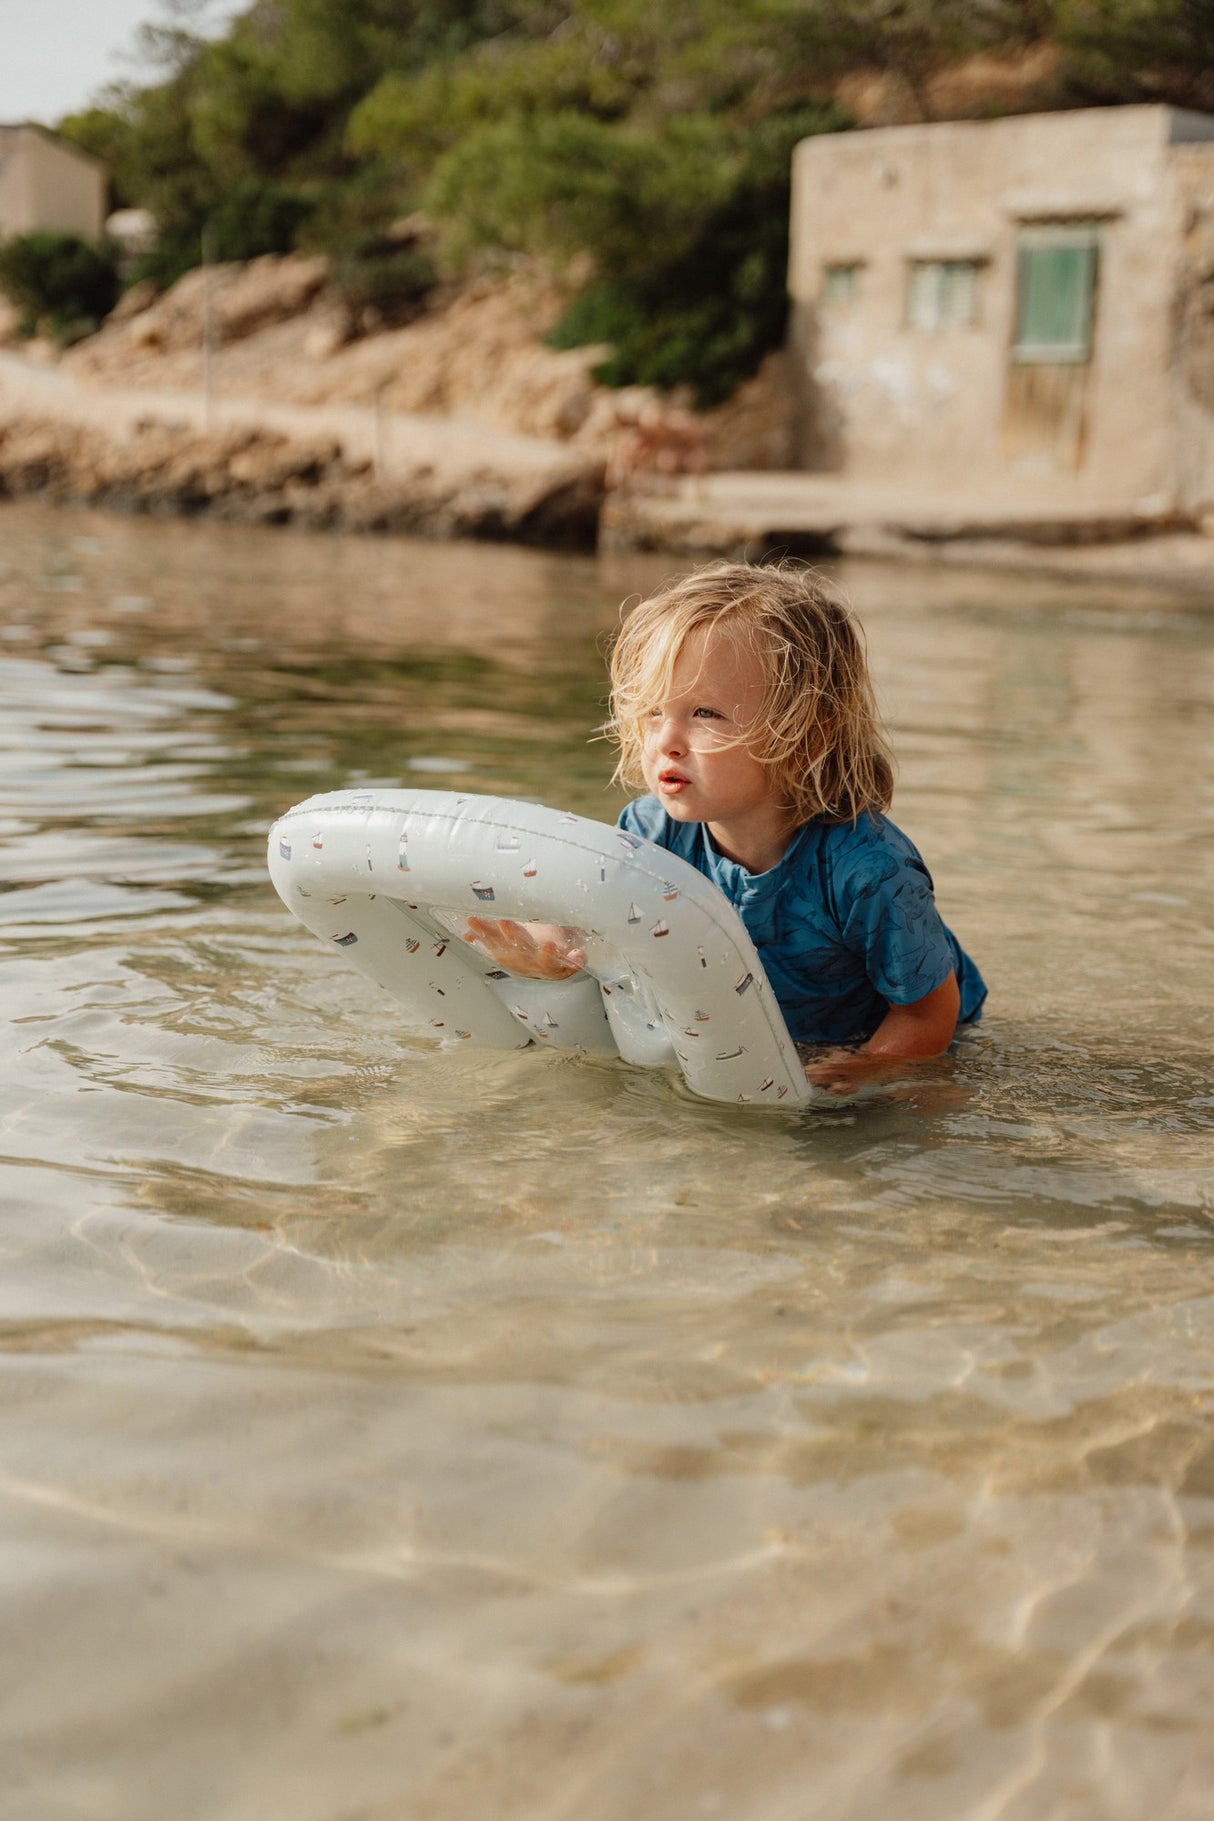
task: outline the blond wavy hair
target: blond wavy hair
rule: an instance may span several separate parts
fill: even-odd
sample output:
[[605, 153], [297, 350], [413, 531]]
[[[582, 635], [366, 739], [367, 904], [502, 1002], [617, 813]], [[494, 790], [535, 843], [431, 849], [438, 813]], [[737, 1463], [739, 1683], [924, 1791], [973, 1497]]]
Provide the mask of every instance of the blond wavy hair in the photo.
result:
[[831, 823], [854, 822], [865, 810], [887, 810], [893, 795], [893, 758], [881, 728], [861, 628], [847, 606], [812, 569], [793, 563], [765, 566], [721, 562], [672, 583], [633, 608], [611, 649], [611, 718], [605, 730], [620, 748], [614, 780], [626, 789], [644, 789], [642, 762], [645, 722], [654, 705], [669, 697], [674, 666], [690, 636], [717, 630], [758, 656], [767, 685], [760, 712], [737, 739], [765, 766], [796, 827], [815, 819]]

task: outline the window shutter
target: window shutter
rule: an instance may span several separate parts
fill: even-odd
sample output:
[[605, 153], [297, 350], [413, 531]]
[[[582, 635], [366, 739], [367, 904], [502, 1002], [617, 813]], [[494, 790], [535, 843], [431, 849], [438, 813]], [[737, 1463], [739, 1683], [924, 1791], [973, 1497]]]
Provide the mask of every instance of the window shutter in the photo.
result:
[[1099, 243], [1097, 227], [1075, 226], [1022, 230], [1017, 248], [1017, 306], [1013, 357], [1022, 363], [1085, 363], [1090, 356], [1092, 323]]

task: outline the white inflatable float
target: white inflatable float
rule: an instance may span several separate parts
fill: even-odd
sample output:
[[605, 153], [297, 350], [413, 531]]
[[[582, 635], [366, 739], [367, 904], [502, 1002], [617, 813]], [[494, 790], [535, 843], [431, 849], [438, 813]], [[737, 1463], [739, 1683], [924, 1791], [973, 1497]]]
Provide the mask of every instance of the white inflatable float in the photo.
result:
[[[698, 870], [650, 842], [585, 818], [520, 801], [436, 790], [341, 791], [312, 798], [285, 813], [269, 832], [269, 865], [273, 883], [288, 909], [316, 935], [342, 949], [345, 958], [404, 1005], [417, 1025], [451, 1042], [513, 1048], [536, 1045], [618, 1055], [636, 1065], [679, 1068], [695, 1094], [715, 1100], [798, 1107], [814, 1098], [753, 944], [733, 906]], [[577, 928], [587, 971], [557, 983], [510, 976], [460, 936], [469, 915], [549, 922]]]

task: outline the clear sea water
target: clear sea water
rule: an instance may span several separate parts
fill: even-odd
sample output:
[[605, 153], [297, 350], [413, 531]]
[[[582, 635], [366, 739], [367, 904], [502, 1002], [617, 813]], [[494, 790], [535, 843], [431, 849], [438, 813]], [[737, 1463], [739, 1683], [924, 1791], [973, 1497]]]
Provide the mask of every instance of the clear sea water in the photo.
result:
[[786, 1116], [696, 1103], [664, 1076], [565, 1056], [445, 1053], [286, 916], [264, 877], [266, 825], [313, 789], [407, 781], [531, 796], [613, 820], [599, 650], [622, 600], [678, 565], [110, 518], [12, 503], [0, 509], [0, 1808], [5, 1821], [936, 1821], [1207, 1821], [1214, 1812], [1214, 936], [1214, 602], [948, 570], [846, 565], [902, 760], [896, 815], [930, 858], [942, 907], [991, 983], [987, 1021], [952, 1057], [856, 1105]]

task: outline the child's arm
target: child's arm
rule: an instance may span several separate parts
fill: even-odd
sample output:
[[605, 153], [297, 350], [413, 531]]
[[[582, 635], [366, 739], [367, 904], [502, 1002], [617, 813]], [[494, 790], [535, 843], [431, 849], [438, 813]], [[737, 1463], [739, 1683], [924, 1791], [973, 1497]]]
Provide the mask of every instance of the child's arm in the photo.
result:
[[576, 943], [579, 931], [563, 926], [469, 916], [465, 937], [499, 966], [514, 974], [527, 978], [558, 981], [571, 977], [585, 967], [585, 953]]
[[960, 1005], [960, 997], [955, 973], [950, 973], [946, 981], [922, 999], [909, 1005], [891, 1005], [884, 1019], [870, 1038], [855, 1051], [839, 1050], [806, 1067], [806, 1075], [810, 1083], [836, 1094], [846, 1093], [854, 1086], [888, 1073], [891, 1062], [938, 1057], [946, 1050], [955, 1033]]

